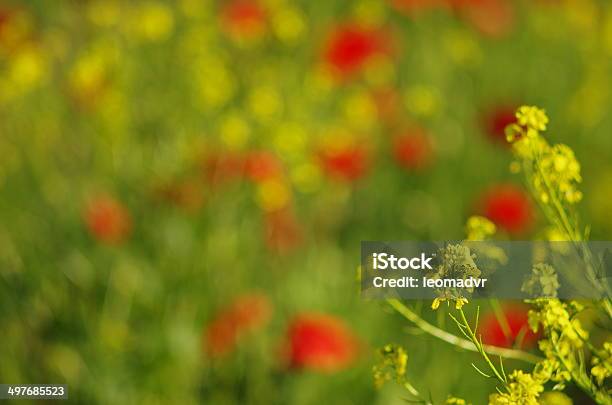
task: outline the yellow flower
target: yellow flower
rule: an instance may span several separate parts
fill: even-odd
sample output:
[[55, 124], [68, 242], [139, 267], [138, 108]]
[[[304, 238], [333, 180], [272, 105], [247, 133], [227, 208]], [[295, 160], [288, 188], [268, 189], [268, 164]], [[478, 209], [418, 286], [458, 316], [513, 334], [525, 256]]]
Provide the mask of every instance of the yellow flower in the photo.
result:
[[605, 342], [604, 345], [603, 350], [598, 352], [593, 358], [592, 361], [593, 366], [591, 370], [592, 375], [600, 386], [604, 384], [604, 380], [612, 376], [612, 342]]
[[431, 306], [432, 310], [437, 310], [442, 302], [446, 301], [445, 300], [444, 298], [435, 298], [433, 301]]
[[468, 303], [468, 300], [465, 298], [458, 298], [455, 303], [455, 307], [457, 310], [461, 309], [464, 305]]
[[509, 383], [507, 386], [507, 392], [494, 394], [489, 397], [489, 405], [539, 405], [538, 397], [544, 389], [541, 382], [540, 382], [531, 375], [520, 370], [515, 370], [509, 377]]
[[405, 376], [407, 368], [408, 355], [405, 349], [400, 346], [393, 344], [388, 344], [379, 350], [379, 354], [381, 358], [380, 362], [373, 367], [373, 372], [375, 387], [380, 388], [385, 382], [393, 380], [401, 383], [405, 381]]
[[495, 234], [496, 230], [495, 224], [488, 219], [484, 217], [480, 216], [471, 216], [468, 220], [466, 224], [466, 232], [468, 240], [475, 240], [475, 241], [488, 239], [491, 236]]
[[[525, 126], [529, 129], [534, 130], [536, 135], [540, 131], [545, 131], [548, 122], [548, 118], [544, 110], [538, 108], [533, 106], [523, 106], [518, 109], [516, 116], [517, 120], [520, 125]], [[528, 134], [535, 134], [532, 132], [528, 132]]]

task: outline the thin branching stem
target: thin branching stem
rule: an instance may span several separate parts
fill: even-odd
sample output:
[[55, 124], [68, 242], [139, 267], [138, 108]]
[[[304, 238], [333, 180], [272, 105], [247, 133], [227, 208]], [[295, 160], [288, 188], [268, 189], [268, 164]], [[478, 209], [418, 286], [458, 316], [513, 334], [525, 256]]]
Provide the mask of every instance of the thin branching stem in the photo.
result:
[[[424, 332], [443, 341], [460, 348], [471, 351], [478, 352], [471, 341], [459, 337], [453, 334], [439, 328], [427, 322], [400, 301], [396, 299], [387, 299], [387, 303], [399, 313], [415, 325]], [[543, 359], [530, 353], [519, 350], [506, 348], [484, 344], [483, 349], [487, 354], [503, 357], [507, 359], [513, 359], [523, 361], [528, 363], [535, 364]]]

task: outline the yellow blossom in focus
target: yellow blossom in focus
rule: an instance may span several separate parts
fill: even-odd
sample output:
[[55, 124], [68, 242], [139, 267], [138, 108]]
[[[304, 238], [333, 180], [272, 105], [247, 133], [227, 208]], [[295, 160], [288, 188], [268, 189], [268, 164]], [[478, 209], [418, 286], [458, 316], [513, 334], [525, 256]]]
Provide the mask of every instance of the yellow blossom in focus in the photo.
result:
[[433, 310], [437, 310], [442, 302], [446, 301], [445, 300], [444, 298], [435, 298], [432, 303], [431, 308]]
[[257, 186], [256, 199], [259, 206], [265, 211], [276, 211], [286, 206], [290, 199], [290, 191], [287, 185], [279, 179], [270, 179], [262, 182]]
[[539, 405], [538, 397], [542, 393], [544, 389], [541, 382], [540, 382], [531, 375], [520, 370], [516, 370], [508, 376], [510, 382], [507, 386], [507, 392], [492, 394], [489, 398], [489, 405]]
[[549, 120], [544, 110], [538, 108], [534, 106], [523, 106], [518, 109], [516, 116], [519, 125], [525, 126], [529, 129], [536, 131], [534, 132], [528, 132], [527, 135], [534, 135], [541, 131], [545, 131]]
[[595, 377], [597, 384], [601, 386], [604, 385], [604, 381], [608, 378], [612, 376], [612, 342], [605, 342], [603, 346], [603, 350], [598, 351], [597, 355], [593, 357], [592, 362], [593, 368], [592, 366], [591, 373], [594, 378]]
[[169, 37], [174, 27], [174, 16], [172, 11], [165, 3], [149, 1], [136, 6], [131, 21], [132, 23], [131, 28], [134, 35], [143, 40], [147, 41], [156, 42], [161, 41]]
[[458, 310], [462, 308], [463, 306], [469, 302], [466, 298], [458, 298], [455, 303], [455, 308]]

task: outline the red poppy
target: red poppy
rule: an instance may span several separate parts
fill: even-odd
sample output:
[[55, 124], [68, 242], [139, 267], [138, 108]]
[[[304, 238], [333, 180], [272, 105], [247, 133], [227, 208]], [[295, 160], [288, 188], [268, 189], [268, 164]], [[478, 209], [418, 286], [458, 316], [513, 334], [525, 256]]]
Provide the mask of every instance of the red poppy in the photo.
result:
[[393, 141], [393, 151], [396, 162], [401, 166], [409, 170], [417, 170], [425, 168], [432, 162], [433, 156], [433, 149], [430, 137], [422, 129], [415, 129], [402, 134], [396, 137]]
[[340, 77], [345, 78], [358, 72], [364, 68], [369, 61], [376, 56], [381, 55], [388, 54], [390, 50], [388, 37], [380, 30], [362, 26], [355, 24], [348, 24], [340, 27], [333, 32], [327, 42], [325, 49], [325, 60]]
[[274, 178], [279, 178], [282, 174], [282, 166], [280, 161], [274, 154], [264, 151], [254, 151], [249, 153], [246, 157], [245, 167], [246, 175], [251, 181], [260, 182]]
[[111, 197], [106, 195], [99, 196], [91, 200], [84, 212], [84, 220], [89, 231], [93, 236], [101, 242], [111, 244], [116, 244], [121, 242], [127, 238], [131, 232], [132, 227], [130, 214], [123, 204]]
[[348, 367], [356, 360], [359, 348], [358, 340], [341, 319], [332, 316], [323, 314], [303, 314], [296, 317], [291, 323], [288, 330], [287, 354], [290, 367], [294, 369], [308, 369], [316, 371], [330, 372], [339, 371]]
[[212, 357], [218, 357], [226, 355], [233, 351], [238, 343], [239, 339], [247, 334], [262, 328], [267, 324], [271, 317], [272, 311], [272, 306], [268, 299], [265, 295], [258, 293], [251, 293], [237, 298], [228, 306], [219, 311], [205, 329], [204, 336], [204, 341], [205, 351]]
[[481, 198], [480, 203], [482, 214], [488, 218], [501, 228], [513, 234], [520, 234], [526, 232], [532, 227], [534, 219], [534, 212], [531, 201], [523, 189], [511, 184], [495, 185], [486, 191]]
[[515, 14], [513, 6], [509, 0], [448, 0], [451, 5], [456, 9], [459, 15], [483, 34], [493, 37], [499, 37], [508, 34], [513, 28], [515, 20]]
[[508, 125], [516, 123], [516, 117], [515, 115], [516, 107], [512, 106], [500, 106], [489, 110], [483, 115], [482, 120], [483, 128], [487, 136], [493, 141], [506, 146], [510, 145], [506, 138], [505, 129]]
[[257, 1], [249, 0], [234, 0], [225, 4], [221, 11], [221, 19], [224, 30], [235, 39], [246, 39], [259, 37], [265, 32], [266, 26], [266, 14], [264, 9]]
[[293, 213], [289, 208], [273, 211], [265, 213], [264, 222], [265, 242], [267, 247], [271, 250], [279, 254], [285, 254], [290, 252], [300, 245], [302, 241], [302, 230]]
[[493, 312], [488, 313], [481, 319], [480, 326], [483, 342], [487, 344], [503, 347], [513, 347], [520, 343], [520, 348], [527, 349], [535, 346], [538, 339], [538, 335], [532, 332], [528, 324], [528, 307], [520, 304], [505, 305], [502, 309], [507, 324], [507, 328], [502, 327], [498, 319]]
[[319, 161], [324, 172], [332, 178], [347, 181], [354, 181], [360, 179], [366, 174], [368, 167], [368, 155], [365, 148], [359, 145], [349, 144], [350, 145], [328, 147], [321, 151], [319, 155]]

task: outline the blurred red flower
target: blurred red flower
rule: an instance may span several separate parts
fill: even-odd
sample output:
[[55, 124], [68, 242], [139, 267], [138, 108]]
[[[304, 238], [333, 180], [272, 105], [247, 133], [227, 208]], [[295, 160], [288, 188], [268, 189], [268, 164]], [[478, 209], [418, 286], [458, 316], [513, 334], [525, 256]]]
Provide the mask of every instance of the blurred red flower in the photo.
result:
[[358, 340], [355, 336], [340, 319], [329, 315], [309, 313], [297, 316], [290, 324], [287, 335], [288, 342], [286, 348], [289, 366], [294, 369], [308, 369], [316, 371], [330, 372], [339, 371], [348, 367], [357, 359], [359, 344]]
[[204, 344], [205, 352], [212, 357], [218, 357], [226, 355], [233, 351], [238, 343], [239, 339], [247, 334], [262, 328], [269, 322], [272, 312], [272, 306], [267, 296], [260, 293], [251, 293], [237, 297], [230, 305], [219, 311], [205, 329], [204, 334]]
[[510, 143], [506, 140], [505, 128], [511, 124], [516, 123], [516, 119], [515, 115], [516, 107], [512, 106], [503, 105], [501, 106], [495, 107], [485, 112], [482, 117], [482, 125], [486, 135], [493, 141], [505, 146], [510, 146]]
[[265, 32], [266, 26], [266, 14], [264, 9], [257, 1], [249, 0], [233, 0], [223, 5], [221, 12], [221, 18], [223, 29], [232, 37], [236, 39], [245, 39], [259, 37]]
[[264, 222], [265, 241], [267, 248], [279, 254], [284, 254], [288, 253], [300, 245], [302, 241], [302, 230], [293, 213], [288, 207], [284, 209], [278, 210], [265, 213]]
[[433, 151], [432, 142], [429, 136], [421, 129], [413, 129], [399, 135], [393, 140], [393, 152], [396, 162], [401, 166], [409, 170], [417, 170], [422, 169], [430, 165], [433, 159]]
[[340, 77], [345, 78], [354, 74], [362, 70], [373, 57], [390, 53], [389, 38], [379, 29], [375, 29], [354, 24], [348, 24], [339, 27], [330, 35], [325, 48], [325, 58], [327, 62]]
[[272, 153], [265, 151], [253, 151], [248, 153], [245, 159], [245, 169], [246, 175], [252, 182], [259, 182], [282, 176], [282, 165], [279, 159]]
[[534, 210], [530, 199], [525, 191], [521, 188], [512, 184], [501, 184], [489, 188], [482, 196], [480, 200], [480, 212], [501, 228], [510, 233], [519, 234], [526, 232], [532, 227], [534, 220]]
[[331, 178], [347, 181], [355, 181], [363, 177], [366, 173], [368, 169], [368, 154], [364, 146], [353, 144], [348, 144], [340, 146], [336, 145], [325, 148], [319, 153], [319, 161], [324, 172]]
[[83, 214], [86, 225], [89, 231], [95, 238], [101, 242], [111, 244], [116, 244], [121, 242], [127, 238], [131, 232], [132, 224], [129, 212], [122, 203], [110, 196], [102, 195], [91, 200], [87, 205]]
[[527, 349], [531, 348], [535, 346], [539, 337], [536, 333], [532, 332], [528, 324], [528, 313], [529, 307], [519, 304], [513, 304], [511, 305], [505, 305], [502, 310], [507, 323], [507, 331], [505, 332], [498, 319], [493, 312], [488, 313], [482, 318], [479, 326], [482, 333], [483, 342], [487, 344], [503, 347], [513, 347], [520, 342], [520, 348]]

